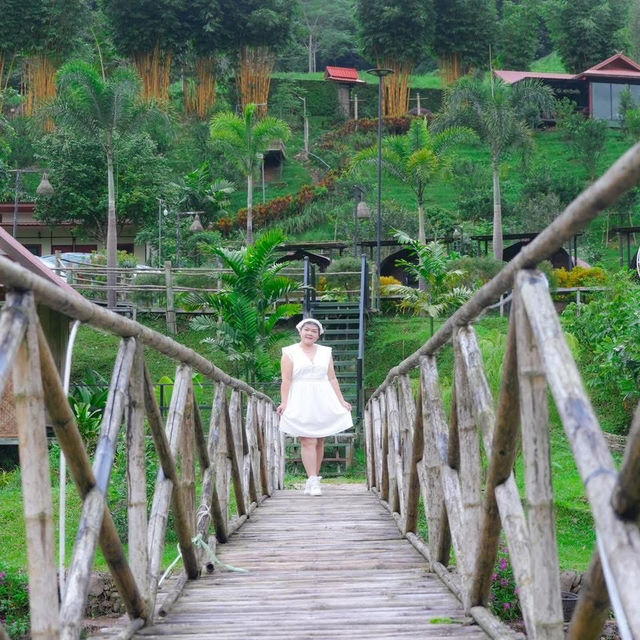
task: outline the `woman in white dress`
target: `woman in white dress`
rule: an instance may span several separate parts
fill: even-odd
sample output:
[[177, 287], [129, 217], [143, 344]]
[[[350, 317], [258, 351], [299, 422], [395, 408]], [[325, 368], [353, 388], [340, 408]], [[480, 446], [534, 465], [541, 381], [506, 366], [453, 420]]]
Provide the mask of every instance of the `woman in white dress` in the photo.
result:
[[316, 343], [324, 330], [320, 321], [306, 317], [296, 327], [300, 335], [300, 341], [282, 349], [281, 371], [282, 375], [281, 392], [281, 403], [277, 410], [280, 417], [280, 428], [285, 434], [300, 437], [302, 462], [308, 476], [304, 493], [316, 496], [321, 495], [320, 478], [319, 473], [324, 454], [324, 438], [352, 427], [351, 405], [343, 398], [334, 369], [331, 348]]

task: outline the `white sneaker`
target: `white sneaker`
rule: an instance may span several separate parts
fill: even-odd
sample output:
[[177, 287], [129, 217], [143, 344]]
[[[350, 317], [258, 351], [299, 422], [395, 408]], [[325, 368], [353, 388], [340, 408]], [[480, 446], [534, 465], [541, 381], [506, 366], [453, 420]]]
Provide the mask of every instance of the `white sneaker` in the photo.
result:
[[306, 482], [304, 489], [304, 495], [309, 495], [311, 490], [312, 477], [309, 477]]
[[314, 496], [318, 496], [322, 495], [320, 483], [321, 476], [314, 476], [310, 478], [309, 477], [310, 483], [309, 495]]

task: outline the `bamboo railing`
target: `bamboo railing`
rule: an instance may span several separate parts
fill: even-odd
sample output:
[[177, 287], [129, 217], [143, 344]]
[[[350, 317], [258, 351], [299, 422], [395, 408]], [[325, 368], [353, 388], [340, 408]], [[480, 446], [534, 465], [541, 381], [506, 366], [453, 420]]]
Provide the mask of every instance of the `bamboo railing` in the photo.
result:
[[[568, 206], [567, 210], [468, 302], [451, 316], [425, 345], [390, 371], [382, 385], [373, 393], [364, 411], [368, 485], [393, 515], [401, 531], [426, 558], [430, 566], [457, 596], [474, 619], [494, 638], [516, 637], [489, 612], [488, 602], [501, 532], [506, 540], [528, 638], [558, 640], [565, 637], [562, 608], [551, 476], [548, 391], [552, 396], [574, 456], [594, 519], [597, 544], [566, 636], [572, 640], [597, 640], [611, 608], [623, 639], [640, 639], [640, 608], [636, 605], [640, 586], [640, 407], [636, 410], [621, 469], [617, 470], [564, 336], [545, 278], [533, 268], [640, 180], [640, 144], [629, 150], [606, 174]], [[495, 404], [486, 377], [475, 331], [470, 323], [507, 290], [514, 290], [499, 396]], [[453, 345], [454, 367], [450, 416], [447, 420], [437, 365], [437, 351], [450, 341]], [[524, 466], [524, 497], [520, 496], [513, 471], [520, 441]], [[422, 505], [426, 518], [426, 541], [418, 535], [418, 514]], [[456, 558], [455, 570], [448, 569], [452, 547]], [[408, 374], [417, 372], [417, 394]]]
[[[98, 543], [132, 622], [120, 637], [126, 637], [168, 610], [187, 580], [197, 579], [203, 567], [212, 571], [212, 558], [208, 552], [216, 541], [224, 542], [273, 491], [284, 486], [284, 445], [272, 400], [244, 383], [229, 376], [197, 353], [137, 323], [93, 305], [79, 295], [66, 292], [5, 259], [0, 259], [0, 281], [5, 285], [6, 301], [0, 313], [0, 397], [11, 375], [13, 381], [26, 528], [30, 593], [31, 639], [75, 639], [80, 637], [92, 568]], [[91, 463], [36, 313], [36, 302], [121, 337], [96, 451]], [[83, 503], [72, 560], [59, 606], [51, 486], [45, 425], [51, 423]], [[123, 549], [106, 498], [122, 424], [126, 425], [128, 496], [128, 556]], [[154, 349], [179, 362], [166, 423], [162, 418], [144, 357], [144, 346]], [[157, 602], [168, 516], [172, 512], [185, 572], [162, 604]], [[194, 396], [192, 372], [198, 371], [216, 383], [207, 437]], [[155, 447], [159, 469], [150, 510], [147, 504], [145, 442], [145, 416]], [[196, 500], [196, 469], [201, 477], [202, 490]], [[231, 514], [231, 486], [237, 506]]]

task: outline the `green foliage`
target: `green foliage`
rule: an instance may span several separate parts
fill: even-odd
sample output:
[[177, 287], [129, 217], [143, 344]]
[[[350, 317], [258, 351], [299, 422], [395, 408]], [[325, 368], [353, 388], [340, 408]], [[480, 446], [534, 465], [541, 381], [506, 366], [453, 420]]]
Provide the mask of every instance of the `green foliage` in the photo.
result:
[[546, 21], [550, 29], [554, 46], [559, 52], [565, 66], [570, 73], [577, 73], [585, 70], [625, 48], [626, 38], [623, 29], [628, 18], [628, 5], [626, 0], [573, 0], [569, 3], [562, 0], [551, 0], [545, 3]]
[[570, 144], [576, 158], [583, 167], [587, 170], [589, 178], [593, 181], [597, 176], [601, 159], [605, 148], [608, 132], [608, 126], [605, 121], [591, 118], [587, 118], [582, 120], [573, 132], [570, 140]]
[[217, 347], [226, 354], [238, 375], [242, 375], [249, 383], [259, 380], [271, 380], [276, 373], [277, 365], [270, 357], [269, 348], [278, 338], [275, 328], [278, 321], [299, 312], [300, 304], [277, 304], [278, 300], [285, 298], [299, 287], [298, 283], [278, 274], [287, 263], [276, 264], [278, 256], [276, 249], [286, 239], [278, 229], [266, 232], [257, 239], [254, 245], [234, 251], [218, 247], [209, 247], [207, 251], [221, 261], [222, 265], [232, 271], [222, 275], [223, 290], [215, 294], [193, 294], [185, 298], [189, 308], [196, 310], [212, 310], [214, 315], [197, 315], [190, 323], [192, 330], [206, 331], [211, 335], [202, 341]]
[[515, 2], [511, 0], [505, 0], [502, 5], [503, 17], [500, 25], [501, 33], [500, 66], [505, 69], [528, 69], [535, 58], [539, 42], [539, 29], [535, 27], [540, 24], [540, 9], [537, 2]]
[[30, 627], [28, 581], [27, 575], [10, 567], [0, 560], [0, 623], [11, 638], [27, 638]]
[[417, 264], [404, 260], [397, 260], [396, 265], [402, 267], [425, 285], [423, 289], [415, 289], [411, 287], [402, 285], [388, 285], [384, 287], [384, 293], [403, 296], [400, 306], [401, 310], [410, 311], [415, 315], [425, 315], [431, 318], [437, 318], [450, 313], [463, 304], [472, 294], [471, 289], [459, 283], [458, 278], [464, 275], [460, 270], [451, 270], [445, 246], [439, 242], [433, 241], [424, 245], [401, 232], [397, 232], [395, 236], [401, 244], [407, 245]]
[[440, 58], [455, 56], [459, 56], [464, 72], [472, 68], [487, 68], [489, 61], [488, 53], [490, 45], [495, 44], [496, 20], [494, 3], [483, 0], [434, 0], [435, 14], [435, 31], [432, 49], [433, 53]]
[[489, 598], [491, 609], [496, 616], [504, 621], [518, 620], [522, 618], [522, 614], [518, 596], [518, 591], [508, 553], [506, 547], [501, 545], [499, 549], [494, 573], [492, 575], [491, 592]]
[[427, 45], [433, 35], [433, 9], [431, 0], [357, 0], [356, 7], [360, 39], [363, 51], [366, 57], [381, 63], [385, 60], [414, 64], [425, 55]]
[[496, 260], [490, 256], [486, 255], [484, 256], [465, 256], [451, 259], [448, 263], [448, 268], [460, 274], [458, 277], [458, 283], [474, 291], [478, 289], [494, 277], [504, 266], [502, 262]]
[[185, 45], [185, 35], [193, 35], [188, 28], [190, 23], [183, 23], [183, 19], [189, 16], [188, 12], [183, 12], [185, 6], [182, 0], [139, 0], [133, 3], [128, 0], [102, 0], [103, 9], [110, 22], [114, 41], [120, 53], [126, 56], [133, 56], [137, 54], [151, 52], [158, 45], [162, 51], [173, 51]]
[[109, 383], [98, 371], [93, 371], [82, 383], [75, 385], [69, 398], [69, 402], [87, 450], [91, 456], [94, 452], [100, 432], [100, 428], [104, 410], [107, 402]]
[[285, 48], [289, 41], [295, 4], [286, 0], [219, 0], [221, 25], [221, 48], [231, 51], [237, 51], [239, 47], [247, 46], [252, 47], [265, 46], [275, 49]]
[[360, 281], [361, 259], [353, 256], [343, 256], [332, 260], [326, 271], [329, 274], [336, 274], [326, 278], [328, 285], [333, 289], [342, 289], [352, 291], [360, 289]]
[[577, 357], [587, 385], [596, 404], [607, 408], [611, 419], [610, 429], [623, 434], [628, 430], [631, 413], [640, 398], [640, 344], [637, 339], [640, 328], [640, 287], [628, 272], [620, 272], [611, 276], [605, 291], [594, 294], [589, 304], [578, 306], [574, 304], [569, 305], [562, 315], [563, 326], [574, 338], [577, 344]]

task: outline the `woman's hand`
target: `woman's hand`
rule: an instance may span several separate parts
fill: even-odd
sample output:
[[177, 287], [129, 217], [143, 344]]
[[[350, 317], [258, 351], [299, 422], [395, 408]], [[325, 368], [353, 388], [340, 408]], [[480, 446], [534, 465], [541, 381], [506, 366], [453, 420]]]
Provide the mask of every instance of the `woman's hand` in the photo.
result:
[[277, 411], [276, 409], [278, 415], [282, 415], [286, 409], [286, 403], [282, 403], [277, 407]]
[[351, 411], [352, 407], [352, 405], [348, 402], [343, 399], [343, 400], [340, 401], [343, 407], [347, 409], [349, 411]]

